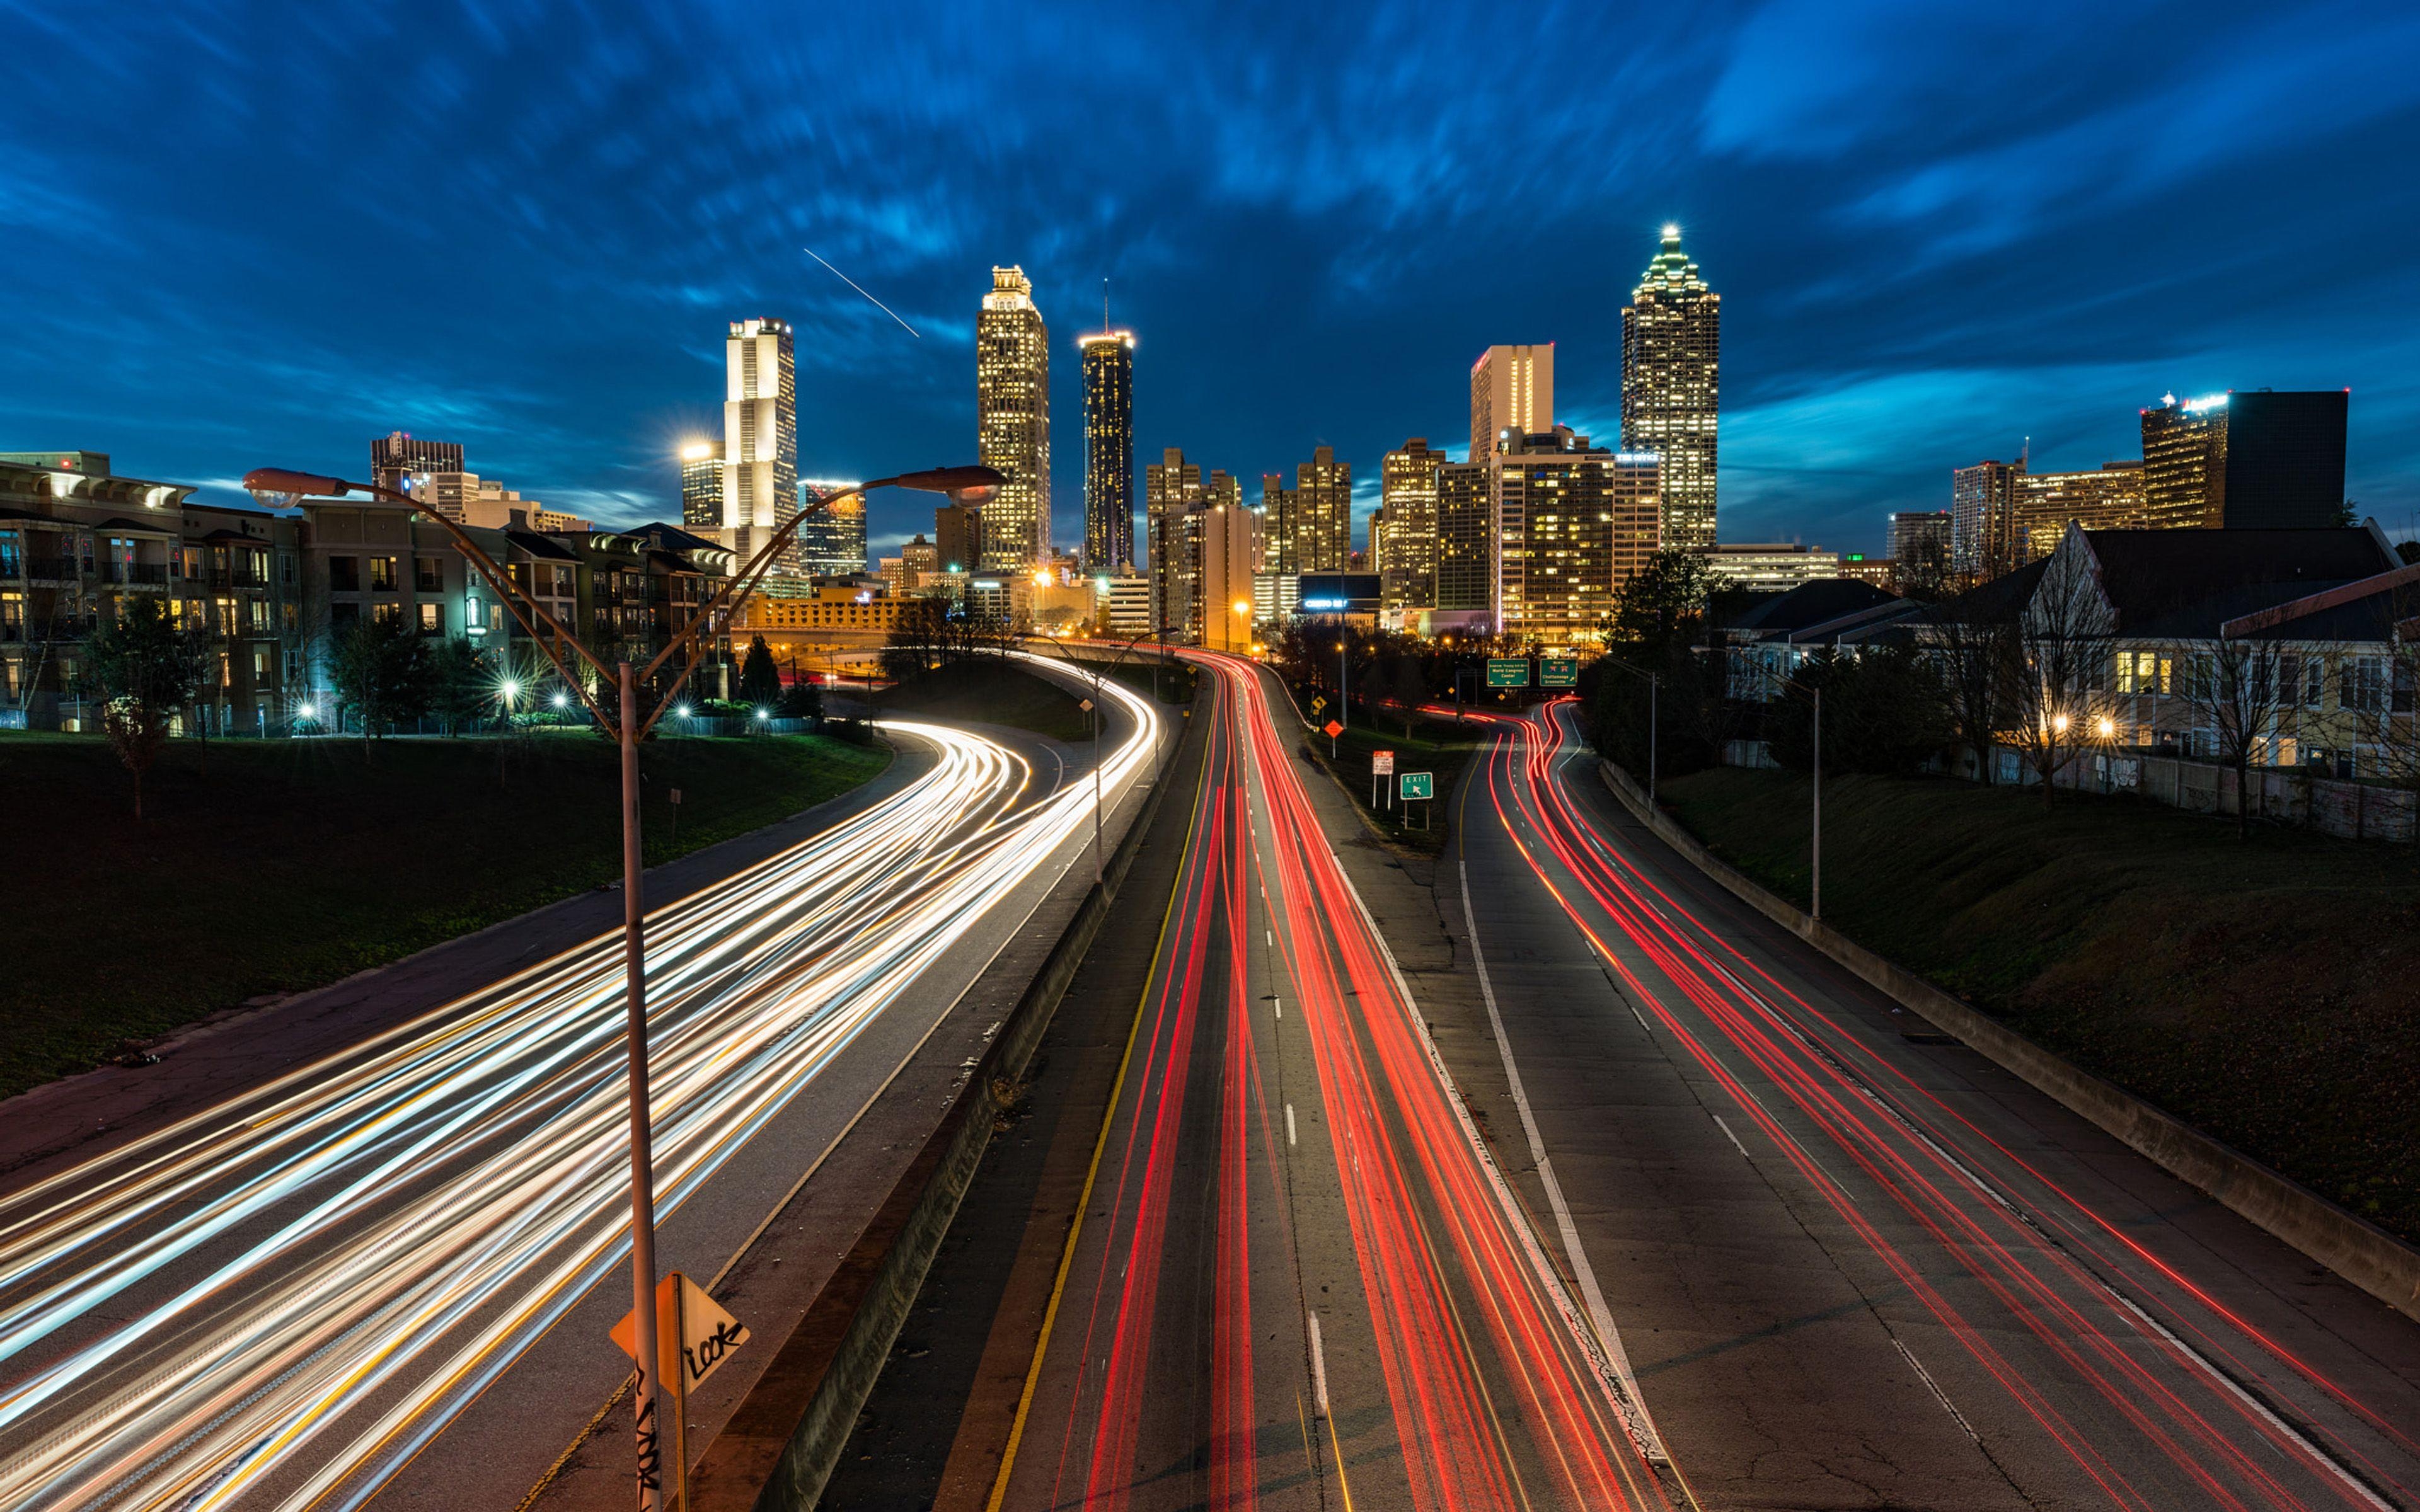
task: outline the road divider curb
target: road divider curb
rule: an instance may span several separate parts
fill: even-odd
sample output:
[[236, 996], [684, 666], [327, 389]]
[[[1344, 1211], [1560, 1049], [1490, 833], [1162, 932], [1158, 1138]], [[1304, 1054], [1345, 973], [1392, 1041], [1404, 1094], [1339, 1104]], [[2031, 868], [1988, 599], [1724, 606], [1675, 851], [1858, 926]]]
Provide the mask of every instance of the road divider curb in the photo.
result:
[[2420, 1320], [2420, 1252], [2325, 1198], [2085, 1070], [1813, 918], [1716, 857], [1673, 819], [1649, 808], [1635, 779], [1619, 766], [1600, 759], [1597, 764], [1606, 787], [1640, 822], [1708, 876], [1877, 990], [2275, 1238], [2405, 1315]]
[[[1094, 884], [939, 1122], [811, 1305], [733, 1421], [754, 1408], [766, 1415], [798, 1402], [796, 1425], [761, 1488], [726, 1474], [692, 1483], [693, 1512], [812, 1512], [835, 1469], [1003, 1114], [1015, 1105], [1035, 1049], [1121, 888], [1181, 761], [1171, 755], [1166, 775], [1153, 781], [1105, 867], [1104, 883]], [[1182, 742], [1189, 720], [1171, 737]]]

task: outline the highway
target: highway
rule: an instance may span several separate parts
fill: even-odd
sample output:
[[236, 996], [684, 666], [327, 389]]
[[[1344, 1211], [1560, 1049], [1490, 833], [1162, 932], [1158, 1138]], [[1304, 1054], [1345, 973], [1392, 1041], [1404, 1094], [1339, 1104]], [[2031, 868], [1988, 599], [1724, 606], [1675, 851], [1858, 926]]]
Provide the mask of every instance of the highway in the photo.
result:
[[[584, 943], [399, 1027], [0, 1196], [0, 1507], [29, 1508], [354, 1507], [366, 1504], [439, 1438], [570, 1310], [599, 1289], [628, 1291], [619, 932]], [[854, 820], [650, 914], [647, 936], [659, 1222], [709, 1193], [765, 1213], [786, 1188], [717, 1191], [716, 1179], [746, 1155], [761, 1180], [768, 1151], [751, 1147], [877, 1028], [906, 1055], [1092, 837], [1093, 785], [1061, 762], [1047, 771], [994, 739], [938, 726], [894, 722], [889, 733], [939, 752], [929, 771]], [[1110, 685], [1118, 716], [1102, 777], [1112, 798], [1148, 769], [1159, 718], [1146, 702]], [[464, 1496], [458, 1478], [437, 1504], [511, 1504], [531, 1474]], [[566, 1406], [582, 1420], [613, 1391], [611, 1369]], [[520, 1410], [505, 1391], [486, 1399], [490, 1417]]]
[[1494, 1055], [1455, 1068], [1487, 1083], [1521, 1187], [1540, 1211], [1568, 1215], [1569, 1247], [1594, 1273], [1669, 1450], [1705, 1507], [2368, 1508], [2420, 1506], [2420, 1327], [2317, 1268], [1976, 1056], [1932, 1033], [1718, 888], [1647, 833], [1602, 787], [1568, 700], [1497, 724], [1460, 794], [1457, 841], [1436, 881], [1438, 913], [1475, 957]]
[[1234, 658], [1197, 655], [1209, 732], [1187, 847], [1058, 1274], [990, 1504], [1014, 1508], [1335, 1508], [1659, 1507], [1684, 1495], [1637, 1399], [1618, 1339], [1556, 1269], [1459, 1103], [1387, 946], [1339, 866], [1302, 784], [1311, 771], [1272, 715], [1266, 674]]

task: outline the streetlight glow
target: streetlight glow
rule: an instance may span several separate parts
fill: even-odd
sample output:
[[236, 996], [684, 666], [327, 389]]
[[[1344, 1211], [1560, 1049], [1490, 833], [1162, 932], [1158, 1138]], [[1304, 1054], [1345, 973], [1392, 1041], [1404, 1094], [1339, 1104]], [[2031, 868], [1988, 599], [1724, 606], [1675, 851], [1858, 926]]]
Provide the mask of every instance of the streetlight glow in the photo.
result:
[[2063, 733], [2069, 729], [2070, 719], [2068, 716], [2062, 713], [2055, 716], [2051, 721], [2053, 730], [2058, 733]]
[[508, 702], [519, 698], [520, 691], [520, 685], [517, 680], [508, 678], [502, 684], [502, 694]]
[[1239, 615], [1245, 615], [1250, 613], [1251, 606], [1249, 600], [1238, 599], [1233, 603], [1232, 608], [1233, 612]]
[[298, 716], [304, 720], [310, 720], [316, 718], [316, 712], [315, 705], [305, 702], [298, 706]]
[[568, 699], [566, 692], [559, 690], [553, 694], [551, 702], [554, 707], [561, 708], [567, 706]]

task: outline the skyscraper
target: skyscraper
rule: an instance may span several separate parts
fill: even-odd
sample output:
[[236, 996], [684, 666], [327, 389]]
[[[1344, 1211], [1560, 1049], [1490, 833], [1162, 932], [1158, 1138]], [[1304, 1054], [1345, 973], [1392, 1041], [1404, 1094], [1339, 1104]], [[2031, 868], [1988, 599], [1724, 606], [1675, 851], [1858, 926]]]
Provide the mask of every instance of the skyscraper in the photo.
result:
[[1893, 564], [1894, 582], [1902, 590], [1938, 591], [1947, 580], [1951, 557], [1952, 515], [1947, 511], [1928, 512], [1894, 512], [1888, 516], [1887, 555]]
[[[785, 321], [758, 317], [730, 322], [726, 346], [726, 388], [721, 517], [707, 529], [702, 520], [694, 532], [717, 541], [744, 563], [799, 513], [799, 492], [793, 333]], [[794, 573], [800, 570], [795, 541], [775, 564], [776, 570]]]
[[1719, 377], [1719, 299], [1682, 252], [1679, 227], [1666, 225], [1661, 245], [1623, 313], [1622, 443], [1625, 452], [1654, 452], [1662, 458], [1663, 543], [1668, 548], [1695, 548], [1713, 546], [1716, 539], [1717, 429]]
[[1019, 573], [1049, 557], [1050, 508], [1047, 332], [1021, 267], [993, 268], [993, 290], [984, 298], [977, 324], [977, 393], [979, 462], [1001, 472], [1004, 481], [985, 507], [984, 570]]
[[2322, 528], [2336, 525], [2342, 506], [2349, 392], [2274, 392], [2265, 390], [2220, 393], [2180, 402], [2170, 394], [2160, 408], [2141, 410], [2146, 512], [2156, 525], [2271, 529]]
[[852, 494], [843, 497], [835, 506], [816, 507], [825, 496], [814, 485], [804, 485], [801, 490], [801, 507], [808, 512], [799, 530], [795, 555], [799, 571], [810, 576], [834, 577], [862, 574], [868, 566], [865, 507], [862, 495]]
[[1482, 462], [1493, 450], [1498, 434], [1508, 429], [1524, 433], [1547, 431], [1553, 426], [1554, 345], [1499, 345], [1487, 347], [1473, 365], [1470, 383], [1470, 447], [1466, 460]]
[[[1260, 532], [1262, 515], [1242, 505], [1238, 489], [1224, 486], [1192, 517], [1199, 521], [1200, 576], [1196, 612], [1202, 626], [1198, 642], [1208, 649], [1242, 653], [1250, 650], [1254, 620], [1255, 573], [1263, 552]], [[1215, 475], [1219, 482], [1233, 483], [1222, 474]]]
[[377, 486], [405, 492], [407, 480], [411, 474], [459, 473], [466, 471], [463, 444], [421, 439], [399, 431], [371, 441], [371, 481]]
[[2014, 530], [2017, 565], [2054, 551], [2068, 524], [2076, 523], [2088, 530], [2149, 528], [2142, 462], [2129, 459], [2109, 462], [2095, 470], [2062, 472], [2021, 472], [2015, 479]]
[[682, 522], [685, 528], [697, 534], [711, 531], [722, 524], [723, 462], [721, 447], [718, 443], [701, 440], [685, 445], [681, 454]]
[[1438, 526], [1437, 504], [1439, 470], [1446, 465], [1445, 454], [1429, 447], [1424, 438], [1411, 438], [1402, 447], [1386, 455], [1382, 463], [1383, 542], [1377, 516], [1373, 517], [1372, 565], [1381, 576], [1382, 605], [1388, 608], [1435, 607]]
[[2025, 473], [2024, 459], [2012, 464], [1991, 459], [1953, 471], [1950, 567], [1954, 574], [1981, 580], [1996, 578], [2020, 564], [2015, 516], [2016, 480]]
[[1657, 457], [1651, 454], [1613, 453], [1561, 425], [1547, 433], [1509, 437], [1494, 456], [1497, 553], [1499, 632], [1558, 648], [1603, 641], [1616, 590], [1644, 568], [1659, 548], [1661, 513]]
[[1297, 465], [1295, 486], [1283, 487], [1280, 473], [1264, 475], [1264, 519], [1263, 523], [1264, 571], [1282, 576], [1348, 570], [1352, 538], [1351, 466], [1335, 461], [1331, 446], [1318, 446], [1311, 462]]
[[1148, 563], [1151, 579], [1151, 613], [1155, 626], [1179, 639], [1192, 640], [1201, 629], [1190, 614], [1199, 565], [1187, 517], [1203, 506], [1204, 495], [1202, 468], [1187, 460], [1181, 448], [1167, 448], [1161, 463], [1147, 466], [1145, 496]]
[[1079, 338], [1086, 399], [1086, 524], [1085, 557], [1088, 569], [1099, 573], [1133, 564], [1134, 466], [1132, 419], [1133, 334], [1125, 331], [1107, 331]]
[[1437, 486], [1437, 534], [1435, 607], [1438, 611], [1463, 615], [1493, 615], [1496, 608], [1495, 530], [1492, 464], [1484, 460], [1462, 464], [1445, 463], [1439, 468]]

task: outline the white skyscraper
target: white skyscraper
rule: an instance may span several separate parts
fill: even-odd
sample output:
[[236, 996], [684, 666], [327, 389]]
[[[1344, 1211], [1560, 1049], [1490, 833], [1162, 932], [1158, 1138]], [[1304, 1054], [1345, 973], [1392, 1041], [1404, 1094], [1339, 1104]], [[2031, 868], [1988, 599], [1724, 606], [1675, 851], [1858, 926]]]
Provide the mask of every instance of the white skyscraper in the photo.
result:
[[1019, 573], [1050, 556], [1050, 457], [1048, 414], [1048, 347], [1047, 328], [1032, 297], [1032, 285], [1018, 267], [994, 268], [993, 290], [984, 298], [977, 327], [979, 461], [1001, 473], [1003, 480], [993, 499], [984, 505], [984, 569]]
[[[760, 317], [730, 322], [727, 343], [721, 520], [711, 529], [690, 527], [731, 550], [742, 563], [797, 515], [799, 506], [793, 334], [785, 321]], [[775, 569], [793, 573], [799, 570], [795, 542]]]

